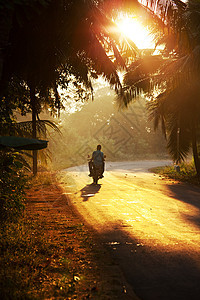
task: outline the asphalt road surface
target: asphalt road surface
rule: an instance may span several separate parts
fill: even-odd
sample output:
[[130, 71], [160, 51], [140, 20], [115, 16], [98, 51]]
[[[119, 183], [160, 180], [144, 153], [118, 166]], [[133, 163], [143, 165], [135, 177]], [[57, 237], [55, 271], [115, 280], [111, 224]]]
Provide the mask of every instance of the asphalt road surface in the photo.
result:
[[110, 248], [122, 271], [127, 281], [140, 299], [147, 300], [195, 300], [200, 299], [200, 188], [166, 179], [147, 170], [152, 167], [170, 164], [170, 161], [139, 161], [137, 162], [107, 162], [104, 177], [97, 186], [92, 184], [92, 180], [88, 175], [88, 169], [87, 165], [68, 169], [61, 172], [61, 182], [72, 202], [88, 224], [95, 230], [105, 245]]

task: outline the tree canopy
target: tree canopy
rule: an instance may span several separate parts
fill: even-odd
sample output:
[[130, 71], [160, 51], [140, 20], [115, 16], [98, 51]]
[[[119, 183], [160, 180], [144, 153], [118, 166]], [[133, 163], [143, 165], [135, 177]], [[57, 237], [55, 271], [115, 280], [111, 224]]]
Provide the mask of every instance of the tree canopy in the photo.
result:
[[6, 4], [1, 3], [1, 8], [2, 20], [7, 20], [0, 23], [0, 32], [2, 39], [2, 50], [0, 54], [0, 95], [7, 106], [15, 106], [24, 114], [28, 111], [32, 111], [32, 137], [37, 138], [37, 120], [42, 109], [47, 106], [53, 111], [60, 109], [62, 105], [58, 91], [58, 86], [68, 89], [70, 82], [75, 87], [80, 99], [87, 99], [92, 93], [92, 79], [102, 75], [116, 91], [122, 89], [117, 70], [118, 67], [125, 68], [125, 64], [121, 53], [128, 50], [134, 54], [137, 50], [134, 44], [128, 43], [125, 47], [114, 29], [114, 24], [111, 19], [107, 17], [99, 5], [103, 1], [83, 0], [64, 1], [62, 0], [40, 0], [38, 1], [13, 1]]

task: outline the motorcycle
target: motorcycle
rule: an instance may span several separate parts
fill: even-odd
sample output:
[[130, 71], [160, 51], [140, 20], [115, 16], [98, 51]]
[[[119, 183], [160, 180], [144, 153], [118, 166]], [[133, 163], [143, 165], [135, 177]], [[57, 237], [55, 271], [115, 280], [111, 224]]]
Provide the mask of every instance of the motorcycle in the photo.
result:
[[103, 178], [102, 174], [103, 172], [103, 166], [99, 165], [101, 166], [94, 166], [94, 165], [91, 160], [89, 155], [88, 154], [88, 158], [90, 173], [92, 175], [88, 175], [91, 176], [93, 178], [93, 182], [94, 184], [98, 184], [98, 180]]
[[98, 180], [102, 178], [102, 166], [95, 166], [93, 169], [93, 173], [92, 178], [93, 176], [93, 182], [94, 184], [98, 184]]

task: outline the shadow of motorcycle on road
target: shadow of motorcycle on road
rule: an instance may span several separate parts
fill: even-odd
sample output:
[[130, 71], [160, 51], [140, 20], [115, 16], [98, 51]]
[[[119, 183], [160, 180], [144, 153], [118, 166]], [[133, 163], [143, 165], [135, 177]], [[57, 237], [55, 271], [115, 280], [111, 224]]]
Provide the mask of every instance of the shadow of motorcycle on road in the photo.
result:
[[84, 200], [82, 201], [88, 201], [88, 199], [95, 196], [95, 193], [96, 195], [99, 191], [101, 187], [101, 184], [95, 184], [95, 186], [92, 182], [92, 184], [87, 185], [83, 188], [80, 190], [82, 199]]

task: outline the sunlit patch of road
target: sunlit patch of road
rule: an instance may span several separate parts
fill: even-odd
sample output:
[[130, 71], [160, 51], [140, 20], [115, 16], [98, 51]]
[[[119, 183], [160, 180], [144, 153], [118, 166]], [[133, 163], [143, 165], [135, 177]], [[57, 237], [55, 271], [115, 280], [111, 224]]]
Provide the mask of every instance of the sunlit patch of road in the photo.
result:
[[[166, 164], [166, 162], [132, 162], [121, 162], [119, 163], [108, 163], [104, 178], [98, 186], [91, 185], [92, 179], [88, 177], [87, 166], [76, 167], [67, 170], [75, 181], [75, 185], [66, 187], [72, 191], [74, 195], [73, 201], [79, 211], [90, 225], [94, 227], [99, 233], [113, 230], [112, 225], [117, 226], [136, 238], [141, 240], [146, 244], [152, 244], [166, 249], [166, 246], [173, 246], [174, 251], [178, 250], [180, 245], [181, 249], [187, 245], [195, 245], [199, 248], [200, 235], [199, 224], [192, 221], [199, 216], [199, 208], [176, 197], [171, 188], [174, 184], [172, 181], [162, 181], [163, 177], [156, 176], [152, 173], [148, 172], [148, 168], [154, 165]], [[179, 188], [184, 190], [184, 185], [180, 185]], [[194, 193], [194, 197], [198, 196]], [[200, 191], [198, 195], [200, 197]]]

